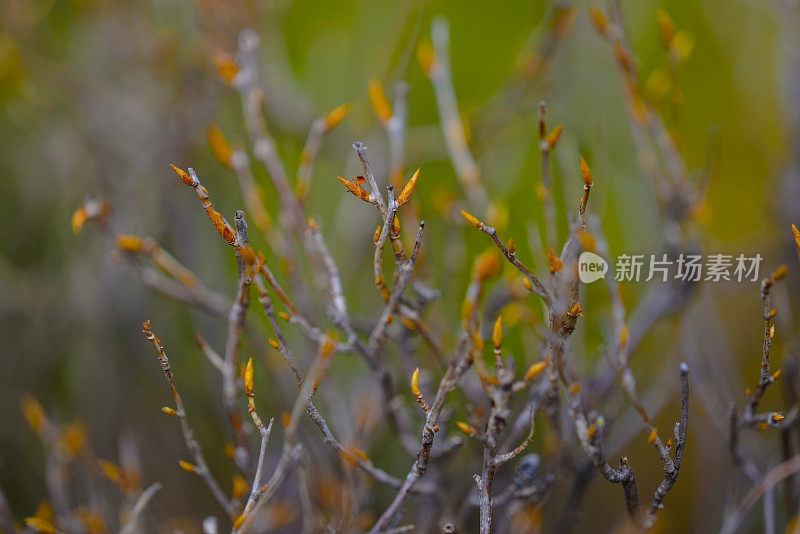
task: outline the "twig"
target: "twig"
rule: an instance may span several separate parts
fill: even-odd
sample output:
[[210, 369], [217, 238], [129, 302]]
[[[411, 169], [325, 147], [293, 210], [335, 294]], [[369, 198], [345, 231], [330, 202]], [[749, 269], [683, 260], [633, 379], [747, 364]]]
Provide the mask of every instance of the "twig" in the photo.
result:
[[148, 340], [152, 343], [175, 401], [175, 415], [180, 421], [185, 443], [196, 465], [189, 464], [184, 467], [199, 475], [204, 481], [214, 497], [228, 515], [232, 517], [234, 511], [209, 469], [199, 444], [195, 438], [192, 429], [189, 427], [184, 407], [176, 385], [170, 363], [160, 340], [151, 331], [149, 321], [144, 321], [143, 326], [143, 331]]
[[433, 52], [430, 64], [424, 67], [433, 84], [444, 138], [457, 175], [472, 206], [481, 213], [488, 205], [488, 197], [480, 181], [480, 170], [468, 147], [464, 128], [458, 108], [452, 77], [449, 56], [449, 29], [447, 21], [441, 17], [432, 21], [431, 36], [433, 44]]

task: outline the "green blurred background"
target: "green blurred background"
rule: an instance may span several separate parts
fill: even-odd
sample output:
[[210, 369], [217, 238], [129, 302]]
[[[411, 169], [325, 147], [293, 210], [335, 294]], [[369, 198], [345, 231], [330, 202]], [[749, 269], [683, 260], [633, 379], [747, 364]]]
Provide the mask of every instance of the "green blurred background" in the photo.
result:
[[[176, 460], [186, 456], [176, 424], [159, 413], [169, 396], [153, 354], [140, 332], [141, 320], [150, 319], [172, 358], [193, 426], [227, 492], [230, 468], [221, 451], [228, 438], [218, 394], [220, 381], [192, 342], [196, 330], [222, 349], [225, 323], [145, 291], [93, 226], [74, 236], [69, 218], [87, 195], [100, 196], [112, 203], [116, 231], [154, 237], [214, 289], [233, 295], [234, 258], [207, 223], [192, 194], [176, 181], [168, 163], [195, 167], [225, 216], [243, 206], [233, 174], [215, 161], [206, 145], [205, 128], [215, 122], [236, 146], [246, 140], [238, 98], [215, 74], [212, 54], [235, 49], [238, 31], [251, 26], [261, 35], [267, 120], [292, 177], [311, 122], [339, 104], [351, 101], [354, 111], [325, 141], [316, 166], [307, 210], [320, 224], [340, 268], [355, 317], [371, 318], [382, 305], [371, 283], [371, 236], [377, 221], [372, 211], [344, 191], [335, 176], [352, 177], [360, 171], [350, 143], [363, 139], [379, 176], [386, 174], [387, 142], [368, 102], [368, 80], [378, 78], [388, 90], [400, 78], [410, 83], [406, 176], [420, 165], [419, 214], [428, 221], [419, 273], [443, 293], [428, 317], [448, 348], [453, 346], [459, 313], [473, 258], [489, 246], [486, 237], [441, 213], [441, 197], [462, 196], [442, 138], [432, 86], [416, 62], [416, 43], [429, 37], [432, 17], [443, 16], [449, 21], [454, 85], [484, 184], [494, 202], [508, 212], [503, 235], [516, 237], [521, 256], [541, 269], [546, 261], [528, 245], [529, 223], [543, 220], [533, 186], [539, 181], [536, 102], [547, 100], [549, 124], [565, 126], [553, 163], [559, 214], [579, 196], [578, 154], [589, 160], [595, 180], [590, 208], [601, 217], [613, 254], [660, 252], [660, 216], [652, 187], [638, 165], [621, 83], [611, 49], [591, 28], [583, 2], [577, 2], [576, 21], [542, 77], [527, 87], [524, 98], [504, 102], [502, 92], [546, 34], [552, 6], [545, 2], [306, 0], [290, 2], [39, 0], [2, 0], [0, 10], [0, 295], [0, 483], [18, 519], [31, 515], [45, 495], [42, 447], [22, 419], [18, 401], [25, 391], [34, 394], [57, 421], [85, 420], [94, 453], [115, 460], [120, 436], [130, 435], [141, 449], [143, 480], [166, 485], [153, 507], [160, 518], [184, 517], [185, 532], [199, 531], [199, 520], [216, 509], [200, 481], [178, 469]], [[762, 273], [783, 261], [796, 269], [786, 222], [800, 211], [800, 198], [790, 188], [797, 129], [800, 32], [796, 7], [789, 2], [745, 0], [629, 0], [622, 3], [643, 79], [666, 64], [655, 13], [663, 8], [694, 41], [692, 52], [679, 71], [679, 93], [655, 100], [692, 170], [713, 162], [700, 240], [707, 251], [763, 255]], [[756, 382], [762, 331], [757, 283], [705, 284], [686, 313], [656, 329], [636, 355], [633, 366], [643, 389], [659, 381], [664, 359], [688, 358], [683, 340], [689, 339], [712, 370], [695, 376], [687, 463], [661, 517], [664, 532], [717, 530], [727, 501], [740, 498], [722, 434], [715, 433], [713, 420], [726, 414], [703, 401], [702, 388], [713, 389], [709, 396], [744, 403], [743, 388]], [[579, 370], [590, 371], [609, 321], [602, 289], [592, 289], [583, 300], [587, 320], [573, 339]], [[577, 531], [613, 530], [624, 514], [620, 489], [596, 479], [580, 513], [592, 520], [578, 523]], [[259, 377], [265, 388], [258, 407], [268, 417], [290, 407], [294, 397], [288, 372], [278, 363]], [[649, 495], [662, 474], [643, 435], [624, 450], [636, 468], [641, 496]], [[388, 449], [368, 451], [376, 464], [402, 478], [410, 463]], [[345, 356], [333, 369], [337, 385], [365, 378], [364, 367]], [[538, 358], [522, 325], [507, 334], [520, 362]], [[264, 170], [255, 166], [273, 215], [280, 204]], [[791, 277], [777, 304], [787, 314], [799, 279]], [[678, 414], [673, 395], [659, 418], [666, 429]], [[777, 458], [774, 435], [762, 435], [766, 463]], [[626, 287], [626, 301], [633, 307], [646, 285]], [[794, 336], [778, 331], [778, 355]], [[758, 531], [759, 511], [752, 511], [745, 527]], [[768, 406], [782, 405], [777, 388], [765, 399]], [[487, 119], [503, 107], [509, 110], [498, 124]], [[347, 391], [341, 403], [355, 403], [358, 392]], [[259, 347], [247, 341], [243, 353], [257, 353]], [[465, 474], [475, 470], [464, 454]], [[716, 151], [708, 148], [716, 131]]]

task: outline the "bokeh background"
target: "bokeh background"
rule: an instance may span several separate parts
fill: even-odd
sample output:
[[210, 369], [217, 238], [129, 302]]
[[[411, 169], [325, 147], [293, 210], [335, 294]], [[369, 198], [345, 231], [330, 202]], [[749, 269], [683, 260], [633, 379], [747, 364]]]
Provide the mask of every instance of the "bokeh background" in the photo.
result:
[[[0, 4], [0, 350], [0, 484], [17, 519], [32, 515], [45, 497], [43, 446], [25, 423], [19, 405], [24, 392], [35, 395], [55, 421], [84, 421], [94, 454], [116, 461], [121, 441], [133, 441], [140, 451], [142, 480], [165, 484], [152, 508], [160, 523], [198, 533], [201, 518], [219, 512], [201, 482], [176, 465], [186, 454], [176, 423], [159, 412], [170, 396], [152, 351], [139, 328], [149, 318], [168, 349], [194, 428], [226, 491], [232, 468], [222, 452], [229, 437], [219, 399], [219, 378], [193, 343], [195, 330], [222, 349], [225, 323], [144, 290], [101, 233], [89, 224], [79, 236], [70, 229], [70, 216], [89, 194], [111, 202], [116, 231], [154, 237], [212, 288], [233, 295], [236, 265], [232, 255], [207, 223], [194, 197], [175, 177], [167, 164], [195, 167], [225, 216], [243, 206], [234, 175], [215, 161], [206, 142], [205, 128], [215, 122], [236, 146], [247, 139], [237, 95], [217, 76], [212, 59], [215, 52], [235, 50], [239, 31], [252, 26], [260, 35], [267, 120], [292, 177], [312, 120], [346, 101], [354, 105], [351, 114], [324, 142], [315, 170], [307, 210], [320, 224], [341, 270], [353, 315], [367, 321], [382, 306], [371, 280], [371, 236], [377, 223], [374, 212], [345, 192], [335, 176], [352, 177], [360, 171], [350, 143], [363, 139], [378, 175], [386, 176], [387, 141], [368, 99], [368, 80], [378, 78], [388, 89], [400, 78], [409, 83], [409, 128], [405, 161], [406, 175], [420, 165], [419, 212], [428, 222], [419, 273], [443, 293], [428, 316], [447, 348], [453, 346], [473, 258], [488, 247], [488, 239], [442, 211], [448, 197], [463, 197], [441, 135], [433, 88], [415, 59], [418, 40], [429, 38], [432, 18], [443, 15], [449, 22], [454, 86], [486, 188], [505, 222], [504, 236], [516, 235], [521, 255], [541, 269], [546, 263], [524, 238], [543, 217], [533, 186], [540, 180], [536, 104], [547, 100], [549, 123], [565, 125], [554, 163], [556, 207], [572, 209], [580, 191], [579, 153], [591, 164], [595, 182], [590, 208], [601, 218], [613, 253], [659, 253], [661, 244], [660, 216], [653, 189], [639, 166], [621, 82], [610, 47], [592, 30], [583, 2], [576, 2], [575, 22], [542, 75], [510, 99], [506, 91], [546, 34], [554, 5], [541, 1], [218, 1], [3, 0]], [[800, 8], [789, 0], [631, 0], [621, 2], [643, 80], [692, 170], [710, 168], [706, 203], [698, 218], [702, 247], [711, 252], [762, 254], [762, 274], [783, 261], [800, 273], [787, 222], [800, 220], [797, 134], [800, 93]], [[656, 328], [633, 358], [642, 389], [667, 381], [669, 399], [658, 418], [667, 429], [677, 415], [677, 361], [704, 362], [692, 376], [693, 397], [686, 464], [660, 518], [662, 530], [706, 532], [718, 529], [726, 506], [744, 496], [718, 428], [728, 401], [744, 402], [744, 388], [756, 383], [763, 332], [758, 283], [702, 285], [688, 310]], [[573, 340], [578, 368], [593, 369], [608, 321], [607, 297], [593, 288], [583, 299], [586, 319]], [[616, 529], [624, 515], [621, 490], [595, 478], [575, 530], [590, 532]], [[289, 373], [259, 344], [247, 339], [243, 352], [273, 362], [258, 378], [263, 387], [258, 406], [264, 418], [287, 409], [295, 398]], [[320, 392], [329, 409], [351, 410], [370, 396], [358, 387], [366, 372], [354, 358], [344, 357], [332, 369], [331, 387]], [[667, 62], [655, 14], [664, 8], [694, 46], [667, 90], [654, 74]], [[792, 310], [797, 311], [798, 278], [793, 273], [776, 298], [783, 321], [776, 337], [776, 361], [793, 350]], [[623, 450], [636, 468], [641, 496], [650, 495], [662, 474], [642, 434]], [[410, 464], [384, 436], [369, 453], [376, 464], [402, 478]], [[521, 323], [506, 334], [518, 360], [534, 361], [535, 345]], [[780, 460], [777, 433], [756, 435], [759, 463], [770, 466]], [[256, 165], [256, 180], [264, 187], [270, 213], [279, 212], [279, 202], [265, 171]], [[634, 306], [648, 284], [626, 286], [626, 302]], [[783, 407], [780, 386], [767, 395], [766, 407]], [[743, 527], [760, 531], [757, 505]], [[377, 487], [378, 511], [392, 493]], [[541, 453], [546, 447], [546, 430], [532, 447]], [[347, 440], [347, 422], [334, 419]], [[780, 507], [779, 527], [790, 519]], [[250, 315], [263, 323], [255, 304]], [[466, 474], [476, 466], [463, 459]], [[395, 374], [402, 389], [404, 369]]]

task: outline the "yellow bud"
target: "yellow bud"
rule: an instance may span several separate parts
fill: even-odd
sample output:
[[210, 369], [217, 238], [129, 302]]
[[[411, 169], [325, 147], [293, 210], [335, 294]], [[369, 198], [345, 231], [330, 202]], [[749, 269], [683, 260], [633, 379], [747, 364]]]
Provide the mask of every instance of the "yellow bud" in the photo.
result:
[[499, 256], [493, 249], [487, 249], [477, 260], [476, 274], [479, 280], [485, 280], [499, 273], [502, 266]]
[[590, 19], [593, 25], [599, 33], [604, 34], [606, 33], [608, 26], [608, 22], [606, 17], [604, 13], [598, 8], [594, 6], [589, 6], [589, 13]]
[[469, 213], [463, 210], [460, 210], [462, 217], [471, 225], [477, 228], [481, 228], [482, 224], [476, 217]]
[[179, 463], [180, 467], [186, 471], [190, 473], [196, 472], [195, 471], [196, 467], [192, 464], [186, 461], [180, 459]]
[[45, 411], [37, 399], [30, 395], [25, 394], [21, 400], [21, 406], [23, 414], [30, 428], [36, 433], [40, 433], [48, 421]]
[[189, 186], [194, 186], [194, 182], [190, 175], [183, 170], [176, 166], [172, 164], [169, 165], [173, 170], [183, 182], [185, 184]]
[[538, 182], [535, 186], [535, 192], [540, 202], [545, 202], [548, 198], [548, 191], [546, 186], [542, 182]]
[[502, 321], [502, 317], [499, 315], [494, 324], [492, 336], [492, 340], [495, 347], [499, 349], [502, 343], [503, 335]]
[[338, 126], [349, 113], [352, 107], [350, 103], [345, 103], [332, 110], [325, 116], [324, 121], [326, 129], [330, 130]]
[[586, 162], [583, 157], [580, 157], [580, 166], [581, 176], [585, 186], [590, 187], [593, 185], [591, 173], [587, 163]]
[[118, 248], [124, 252], [137, 253], [141, 251], [143, 247], [143, 241], [138, 237], [134, 235], [127, 235], [119, 234], [116, 238]]
[[524, 376], [524, 381], [528, 382], [540, 374], [547, 366], [547, 361], [540, 361], [531, 365], [526, 372]]
[[161, 408], [162, 412], [166, 414], [167, 415], [175, 417], [177, 414], [176, 410], [170, 407], [166, 406], [165, 406]]
[[533, 289], [532, 283], [531, 282], [527, 277], [523, 277], [522, 280], [523, 285], [528, 291], [532, 291]]
[[103, 472], [104, 476], [113, 482], [117, 482], [120, 480], [120, 476], [121, 472], [118, 466], [112, 462], [104, 460], [100, 460], [99, 463], [100, 468]]
[[291, 414], [288, 412], [284, 411], [283, 413], [282, 411], [281, 418], [282, 424], [284, 427], [288, 427], [291, 423]]
[[470, 425], [462, 421], [456, 421], [456, 424], [459, 429], [466, 434], [470, 436], [474, 435], [475, 433], [475, 429]]
[[417, 367], [414, 371], [412, 375], [411, 382], [411, 386], [412, 392], [415, 397], [420, 397], [422, 394], [418, 384], [419, 376], [419, 368]]
[[551, 150], [555, 147], [559, 140], [563, 127], [560, 123], [554, 129], [548, 136], [546, 140], [549, 149]]
[[657, 436], [657, 428], [653, 427], [648, 436], [648, 442], [651, 446], [652, 445], [656, 442]]
[[775, 270], [772, 276], [776, 281], [781, 279], [787, 275], [788, 273], [788, 267], [784, 264], [780, 264]]
[[513, 238], [509, 238], [509, 240], [507, 246], [508, 251], [512, 254], [515, 254], [516, 248], [516, 244]]
[[234, 499], [239, 499], [247, 493], [248, 489], [248, 484], [243, 477], [237, 474], [233, 476], [232, 485], [232, 495]]
[[71, 221], [71, 226], [73, 233], [77, 234], [80, 233], [87, 219], [86, 211], [84, 207], [82, 206], [75, 211], [72, 216]]
[[431, 42], [422, 41], [417, 48], [417, 56], [420, 66], [425, 73], [429, 76], [430, 71], [436, 60], [434, 51]]
[[221, 52], [213, 55], [213, 61], [218, 74], [222, 80], [229, 84], [232, 83], [238, 72], [238, 67], [232, 55]]
[[779, 369], [773, 373], [772, 378], [773, 381], [778, 379], [781, 373], [781, 370]]
[[249, 396], [252, 395], [254, 384], [254, 375], [253, 360], [251, 356], [248, 361], [246, 365], [244, 376], [244, 388], [245, 394]]
[[408, 182], [404, 187], [397, 199], [397, 203], [402, 206], [408, 202], [415, 189], [418, 177], [419, 177], [420, 169], [419, 167], [414, 173]]
[[775, 333], [775, 325], [771, 325], [769, 332], [769, 337], [772, 338], [774, 337]]
[[288, 322], [291, 320], [291, 315], [285, 312], [279, 312], [278, 315], [280, 318]]
[[791, 224], [791, 229], [795, 243], [796, 247], [799, 253], [800, 251], [800, 229], [799, 231], [795, 224]]
[[665, 46], [670, 47], [675, 34], [675, 26], [670, 16], [666, 11], [659, 9], [656, 14], [660, 32]]
[[281, 346], [280, 346], [279, 342], [274, 339], [270, 338], [268, 341], [271, 347], [275, 349], [276, 350], [280, 350]]
[[234, 529], [238, 529], [244, 522], [245, 518], [246, 520], [246, 515], [242, 514], [235, 519], [232, 525]]
[[620, 346], [624, 348], [625, 346], [626, 348], [628, 340], [629, 334], [629, 330], [627, 325], [625, 324], [624, 323], [620, 332]]
[[401, 317], [401, 324], [411, 331], [415, 331], [417, 329], [417, 325], [415, 324], [413, 320], [407, 317]]
[[382, 85], [378, 79], [372, 79], [369, 83], [369, 96], [374, 111], [377, 117], [384, 123], [392, 117], [392, 110]]
[[335, 342], [330, 336], [326, 336], [321, 349], [323, 358], [328, 358], [334, 354], [335, 350]]
[[560, 271], [563, 267], [563, 263], [560, 259], [556, 254], [552, 248], [550, 248], [547, 253], [548, 255], [548, 260], [550, 267], [550, 272], [552, 273]]
[[206, 133], [208, 145], [210, 150], [219, 163], [231, 169], [232, 165], [233, 150], [221, 131], [216, 125], [212, 125], [207, 128]]

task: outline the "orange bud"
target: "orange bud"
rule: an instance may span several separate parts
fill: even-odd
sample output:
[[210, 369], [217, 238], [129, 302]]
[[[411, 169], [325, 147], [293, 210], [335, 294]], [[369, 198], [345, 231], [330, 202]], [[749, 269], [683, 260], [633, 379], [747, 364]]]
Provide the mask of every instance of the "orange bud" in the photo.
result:
[[411, 386], [412, 392], [415, 397], [421, 397], [422, 395], [418, 382], [419, 378], [419, 368], [417, 367], [414, 371], [412, 375], [411, 382]]
[[626, 324], [623, 324], [622, 328], [620, 332], [620, 346], [624, 348], [627, 344], [629, 335], [629, 330]]
[[276, 350], [280, 350], [281, 346], [279, 342], [274, 339], [270, 338], [268, 341], [271, 347], [275, 349]]
[[118, 482], [120, 479], [121, 470], [117, 465], [109, 461], [104, 460], [100, 460], [99, 465], [104, 475], [107, 478], [113, 482]]
[[71, 226], [73, 233], [77, 234], [80, 233], [87, 219], [85, 207], [82, 206], [73, 213], [71, 220]]
[[784, 264], [780, 264], [775, 270], [772, 276], [773, 279], [777, 281], [781, 279], [786, 276], [787, 273], [788, 275], [788, 267]]
[[523, 285], [528, 291], [532, 291], [533, 287], [532, 283], [527, 277], [523, 277], [522, 280]]
[[352, 107], [350, 103], [345, 103], [332, 110], [325, 116], [324, 121], [326, 129], [330, 130], [338, 126], [349, 113]]
[[502, 317], [498, 316], [494, 324], [492, 336], [492, 340], [495, 348], [499, 349], [502, 343], [503, 335], [502, 321]]
[[551, 151], [555, 147], [559, 140], [563, 127], [560, 123], [554, 129], [548, 136], [546, 142], [547, 140], [548, 147]]
[[254, 375], [253, 360], [251, 356], [248, 361], [246, 365], [244, 376], [244, 388], [245, 394], [249, 396], [253, 394], [254, 380]]
[[550, 267], [550, 272], [552, 273], [560, 271], [563, 267], [563, 263], [560, 259], [556, 254], [552, 248], [548, 250], [548, 260]]
[[657, 432], [657, 428], [653, 427], [648, 436], [648, 443], [651, 445], [655, 444], [658, 435]]
[[415, 189], [418, 177], [419, 177], [420, 169], [419, 167], [414, 173], [397, 198], [397, 204], [401, 206], [408, 202]]
[[401, 320], [401, 324], [411, 331], [415, 331], [417, 328], [417, 326], [413, 320], [407, 317], [402, 317]]
[[232, 525], [234, 529], [237, 529], [242, 526], [246, 518], [246, 514], [242, 514], [235, 519]]
[[632, 57], [629, 52], [625, 48], [618, 44], [614, 49], [614, 54], [618, 62], [623, 69], [628, 72], [632, 72], [634, 68], [634, 61]]
[[591, 173], [587, 163], [586, 162], [583, 157], [580, 157], [580, 169], [582, 178], [584, 183], [586, 187], [592, 187], [593, 183]]
[[280, 318], [288, 322], [291, 320], [291, 315], [285, 312], [279, 312], [278, 315]]
[[670, 16], [666, 11], [659, 9], [656, 14], [659, 28], [663, 42], [669, 49], [675, 34], [675, 26]]
[[116, 238], [118, 248], [123, 251], [133, 253], [137, 253], [141, 251], [143, 247], [143, 241], [138, 237], [134, 235], [125, 235], [119, 234]]
[[475, 430], [472, 426], [462, 421], [456, 421], [456, 424], [459, 429], [466, 434], [470, 436], [474, 435], [476, 431]]
[[512, 254], [515, 254], [516, 249], [516, 245], [514, 239], [510, 237], [507, 246], [508, 251]]
[[232, 495], [234, 499], [239, 499], [247, 493], [248, 488], [248, 484], [242, 476], [237, 474], [233, 476], [232, 483]]
[[166, 406], [165, 406], [161, 408], [162, 412], [168, 415], [173, 417], [177, 416], [177, 414], [176, 410], [170, 407]]
[[781, 373], [781, 370], [779, 369], [774, 373], [772, 375], [772, 379], [773, 381], [778, 379]]
[[772, 420], [775, 422], [779, 422], [785, 419], [785, 416], [779, 413], [776, 413], [772, 415]]
[[596, 434], [597, 428], [596, 424], [592, 424], [588, 427], [587, 431], [587, 435], [589, 440], [592, 440]]
[[547, 361], [540, 361], [531, 365], [526, 372], [524, 376], [524, 381], [528, 382], [540, 374], [547, 366]]
[[224, 450], [226, 457], [232, 460], [234, 459], [236, 450], [234, 445], [230, 443], [228, 443], [224, 446]]
[[589, 12], [590, 19], [593, 25], [598, 32], [604, 35], [608, 28], [608, 22], [606, 17], [602, 10], [594, 6], [590, 6], [588, 10]]
[[186, 186], [194, 187], [194, 181], [190, 175], [183, 170], [172, 164], [169, 165], [173, 170], [183, 182]]
[[369, 83], [369, 95], [371, 103], [377, 117], [384, 123], [392, 117], [392, 111], [390, 103], [389, 103], [382, 85], [378, 79], [371, 79]]
[[46, 414], [44, 409], [37, 399], [30, 395], [25, 394], [21, 400], [21, 406], [23, 414], [30, 428], [36, 433], [40, 433], [48, 422]]
[[221, 131], [218, 126], [212, 124], [212, 125], [207, 128], [206, 133], [208, 145], [210, 150], [219, 163], [227, 167], [232, 167], [232, 162], [233, 150]]
[[238, 73], [238, 67], [232, 55], [223, 52], [219, 52], [213, 56], [213, 61], [218, 74], [223, 81], [229, 84], [231, 84]]
[[382, 230], [382, 226], [379, 225], [376, 229], [374, 233], [374, 242], [376, 243], [379, 241]]
[[326, 336], [321, 348], [323, 358], [327, 358], [333, 355], [335, 351], [336, 346], [334, 341], [330, 336]]
[[800, 252], [800, 230], [793, 224], [791, 224], [791, 228], [793, 236], [798, 252]]
[[463, 210], [460, 210], [462, 217], [471, 225], [477, 228], [481, 228], [482, 224], [476, 217], [469, 213]]
[[493, 249], [489, 249], [479, 257], [477, 261], [477, 268], [476, 272], [479, 280], [484, 280], [493, 276], [499, 273], [502, 265], [498, 255]]
[[570, 388], [570, 393], [574, 395], [578, 393], [580, 391], [581, 387], [580, 383], [576, 382], [572, 384], [572, 386]]
[[196, 466], [186, 461], [180, 459], [179, 463], [180, 467], [186, 471], [190, 473], [191, 473], [195, 472], [196, 468]]

